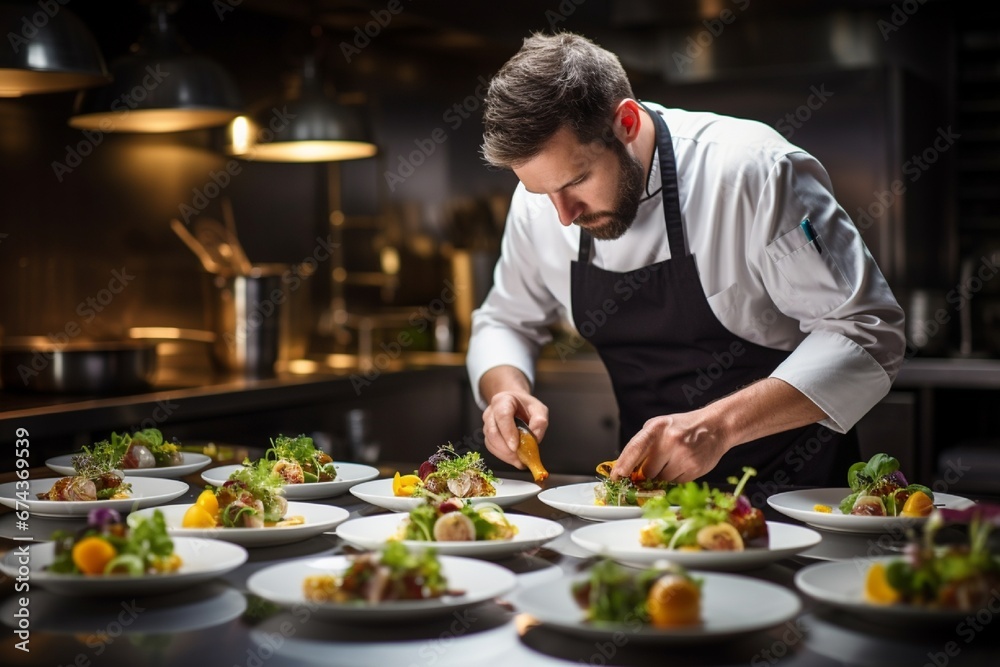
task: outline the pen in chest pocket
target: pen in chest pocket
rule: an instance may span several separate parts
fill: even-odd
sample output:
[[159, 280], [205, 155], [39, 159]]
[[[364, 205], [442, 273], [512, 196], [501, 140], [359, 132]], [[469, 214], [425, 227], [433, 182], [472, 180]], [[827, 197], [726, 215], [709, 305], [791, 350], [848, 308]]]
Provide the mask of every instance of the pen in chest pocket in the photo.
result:
[[822, 255], [822, 249], [818, 241], [817, 236], [808, 218], [804, 218], [800, 224], [806, 237], [809, 242], [813, 243], [818, 253]]

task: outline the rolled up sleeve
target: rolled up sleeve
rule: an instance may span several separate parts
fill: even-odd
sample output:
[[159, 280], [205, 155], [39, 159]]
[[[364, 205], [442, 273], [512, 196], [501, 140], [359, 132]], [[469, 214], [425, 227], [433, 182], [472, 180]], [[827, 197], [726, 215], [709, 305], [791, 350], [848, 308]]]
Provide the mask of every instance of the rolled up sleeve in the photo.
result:
[[[757, 252], [747, 251], [777, 309], [797, 321], [805, 337], [771, 376], [788, 382], [816, 403], [830, 417], [822, 423], [839, 432], [846, 432], [887, 394], [901, 366], [905, 353], [904, 313], [864, 242], [860, 232], [834, 197], [828, 175], [817, 160], [805, 153], [791, 153], [774, 164], [757, 207], [752, 236], [759, 241]], [[810, 238], [800, 224], [807, 217], [816, 238]]]

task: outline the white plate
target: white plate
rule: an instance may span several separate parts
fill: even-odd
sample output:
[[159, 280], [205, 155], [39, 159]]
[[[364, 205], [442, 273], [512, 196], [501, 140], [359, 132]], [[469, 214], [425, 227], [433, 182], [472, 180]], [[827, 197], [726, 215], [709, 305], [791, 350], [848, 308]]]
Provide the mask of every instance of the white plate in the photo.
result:
[[[770, 506], [783, 514], [813, 526], [829, 530], [860, 533], [876, 533], [893, 530], [897, 531], [902, 535], [906, 527], [923, 523], [927, 518], [860, 516], [842, 514], [838, 508], [841, 501], [851, 493], [850, 487], [843, 488], [823, 488], [802, 490], [779, 493], [768, 497], [767, 501]], [[934, 503], [949, 509], [964, 509], [975, 505], [974, 501], [960, 496], [934, 492]], [[832, 513], [816, 512], [813, 507], [818, 504], [832, 507]]]
[[639, 541], [640, 530], [649, 523], [650, 519], [630, 519], [621, 521], [584, 526], [572, 532], [571, 540], [580, 547], [597, 555], [603, 555], [628, 565], [649, 566], [661, 560], [670, 561], [691, 569], [726, 570], [731, 571], [758, 568], [773, 562], [793, 555], [818, 544], [822, 539], [820, 534], [808, 528], [777, 522], [768, 522], [768, 548], [750, 546], [741, 551], [686, 551], [642, 546]]
[[345, 556], [331, 556], [312, 560], [298, 560], [270, 566], [255, 573], [247, 579], [247, 589], [252, 593], [281, 605], [309, 609], [320, 617], [336, 620], [377, 621], [392, 621], [420, 619], [435, 615], [447, 614], [461, 608], [503, 595], [512, 590], [517, 583], [515, 575], [507, 569], [488, 562], [450, 556], [438, 556], [450, 589], [462, 592], [457, 595], [425, 600], [389, 601], [375, 604], [361, 603], [318, 603], [306, 600], [302, 591], [302, 583], [306, 576], [320, 574], [339, 574], [348, 567], [352, 558]]
[[795, 585], [804, 593], [817, 600], [848, 611], [884, 621], [903, 621], [956, 622], [969, 616], [971, 612], [926, 608], [905, 604], [880, 605], [867, 602], [863, 596], [864, 583], [868, 568], [875, 562], [888, 563], [902, 558], [890, 556], [871, 559], [854, 559], [847, 561], [818, 563], [804, 568], [795, 574]]
[[562, 578], [538, 584], [524, 589], [514, 602], [517, 607], [542, 622], [569, 633], [589, 639], [602, 640], [614, 637], [617, 644], [623, 636], [625, 641], [679, 643], [716, 641], [724, 637], [761, 630], [782, 624], [796, 616], [801, 608], [801, 602], [795, 593], [777, 584], [730, 574], [692, 572], [693, 575], [703, 579], [701, 612], [703, 622], [698, 625], [665, 629], [637, 623], [592, 623], [585, 620], [585, 611], [576, 604], [571, 591], [572, 583], [586, 580], [587, 576], [579, 576], [569, 580]]
[[[335, 462], [337, 477], [334, 481], [296, 484], [285, 484], [283, 488], [285, 497], [290, 500], [308, 500], [332, 497], [345, 493], [356, 484], [373, 479], [379, 475], [379, 470], [369, 465], [341, 462]], [[201, 476], [204, 481], [215, 486], [220, 486], [228, 480], [230, 474], [243, 466], [237, 464], [218, 467], [205, 471]]]
[[[166, 635], [198, 631], [227, 623], [240, 617], [248, 609], [245, 595], [222, 580], [184, 589], [157, 594], [155, 604], [150, 606], [144, 598], [133, 603], [135, 596], [125, 597], [89, 597], [84, 604], [68, 604], [65, 596], [40, 590], [32, 590], [30, 596], [30, 614], [31, 630], [60, 635], [85, 635], [89, 638], [97, 636], [96, 629], [104, 627], [111, 628], [116, 622], [122, 636], [137, 635]], [[0, 618], [5, 625], [17, 629], [18, 619], [14, 615], [19, 607], [17, 597], [12, 595], [0, 608]], [[131, 621], [123, 625], [122, 620]]]
[[[308, 503], [289, 502], [286, 516], [304, 516], [305, 524], [288, 526], [257, 528], [234, 528], [224, 527], [202, 528], [183, 528], [182, 523], [185, 512], [190, 508], [192, 504], [181, 504], [169, 505], [157, 508], [163, 512], [170, 536], [181, 536], [211, 538], [249, 547], [270, 546], [292, 543], [305, 540], [331, 530], [349, 517], [349, 511], [339, 507]], [[153, 510], [144, 510], [136, 513], [142, 515], [151, 515]]]
[[637, 506], [607, 506], [595, 505], [594, 500], [595, 496], [594, 489], [600, 483], [596, 481], [591, 483], [581, 483], [555, 487], [544, 490], [538, 495], [538, 499], [544, 503], [554, 508], [589, 520], [598, 521], [638, 518], [642, 516], [642, 508]]
[[[561, 525], [553, 521], [531, 516], [507, 513], [506, 517], [519, 531], [511, 540], [427, 542], [403, 539], [402, 544], [410, 549], [423, 549], [434, 547], [439, 553], [460, 556], [500, 558], [513, 555], [521, 551], [541, 545], [561, 535], [565, 531]], [[359, 548], [376, 550], [381, 548], [395, 533], [406, 517], [399, 514], [384, 514], [353, 519], [338, 526], [337, 535], [347, 542]]]
[[[181, 452], [183, 463], [178, 465], [139, 469], [121, 469], [124, 474], [129, 477], [179, 478], [202, 469], [212, 461], [211, 457], [200, 453]], [[48, 468], [61, 475], [71, 476], [76, 473], [72, 465], [73, 454], [52, 457], [45, 462]]]
[[[351, 488], [351, 493], [357, 497], [373, 505], [397, 512], [408, 512], [423, 502], [423, 498], [404, 497], [394, 496], [392, 489], [392, 478], [375, 480], [360, 484]], [[474, 504], [481, 502], [491, 502], [501, 507], [507, 507], [532, 498], [541, 491], [541, 487], [531, 482], [501, 478], [495, 486], [497, 492], [496, 496], [473, 497], [464, 499]]]
[[138, 509], [151, 507], [168, 502], [186, 493], [189, 487], [187, 483], [176, 480], [153, 478], [132, 478], [127, 480], [132, 489], [130, 498], [117, 500], [65, 501], [38, 500], [37, 494], [49, 492], [58, 478], [29, 480], [26, 497], [18, 486], [22, 482], [11, 482], [0, 485], [0, 504], [17, 509], [23, 509], [26, 504], [30, 513], [48, 517], [87, 516], [91, 509], [104, 508], [113, 509], [123, 514]]
[[[173, 539], [175, 552], [183, 561], [181, 568], [172, 573], [136, 576], [119, 575], [95, 576], [50, 573], [44, 569], [53, 562], [56, 544], [51, 542], [27, 545], [30, 573], [30, 584], [58, 594], [78, 596], [98, 596], [135, 595], [171, 592], [207, 581], [230, 572], [246, 562], [248, 555], [246, 550], [239, 546], [210, 540], [177, 537]], [[15, 548], [6, 554], [0, 564], [0, 570], [11, 577], [17, 577], [22, 555]]]

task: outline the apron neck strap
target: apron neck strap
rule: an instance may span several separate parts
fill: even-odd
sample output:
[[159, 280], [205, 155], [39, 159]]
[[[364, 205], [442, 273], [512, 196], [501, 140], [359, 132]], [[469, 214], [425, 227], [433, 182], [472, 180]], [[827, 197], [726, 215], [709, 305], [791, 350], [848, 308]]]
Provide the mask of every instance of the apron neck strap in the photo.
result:
[[680, 210], [676, 163], [670, 132], [663, 118], [656, 112], [643, 105], [643, 108], [653, 120], [656, 138], [662, 186], [662, 202], [670, 252], [672, 258], [688, 255], [685, 245], [682, 219]]
[[[656, 112], [642, 105], [644, 109], [653, 120], [660, 169], [662, 188], [661, 197], [671, 259], [688, 255], [685, 243], [682, 219], [680, 210], [676, 163], [670, 132], [663, 118]], [[589, 263], [593, 247], [593, 237], [581, 227], [578, 259], [579, 263]]]

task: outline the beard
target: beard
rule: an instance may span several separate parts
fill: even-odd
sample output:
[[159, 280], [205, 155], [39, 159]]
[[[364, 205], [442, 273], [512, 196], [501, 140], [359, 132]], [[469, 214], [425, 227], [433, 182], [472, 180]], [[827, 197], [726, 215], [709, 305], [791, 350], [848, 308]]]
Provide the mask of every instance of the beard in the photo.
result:
[[614, 204], [612, 210], [585, 214], [578, 217], [574, 222], [583, 228], [594, 238], [600, 240], [613, 240], [621, 237], [629, 230], [635, 219], [644, 188], [644, 171], [640, 160], [629, 153], [624, 145], [616, 141], [614, 150], [618, 159], [619, 175]]

